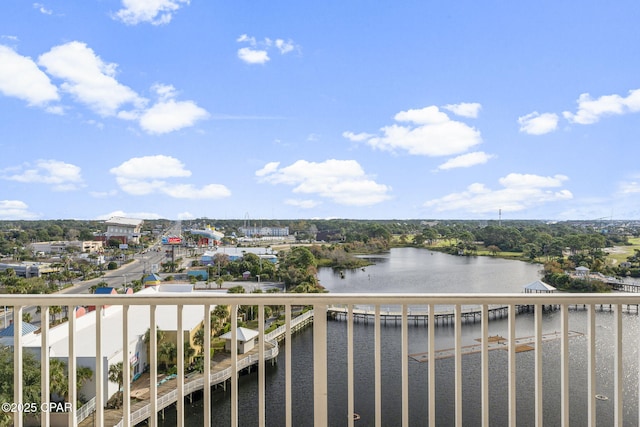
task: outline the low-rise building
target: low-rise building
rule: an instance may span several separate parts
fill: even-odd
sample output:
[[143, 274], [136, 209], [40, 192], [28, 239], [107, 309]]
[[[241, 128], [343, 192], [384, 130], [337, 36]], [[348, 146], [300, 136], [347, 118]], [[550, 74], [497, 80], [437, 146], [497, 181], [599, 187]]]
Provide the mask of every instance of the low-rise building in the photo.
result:
[[259, 227], [255, 226], [253, 227], [241, 227], [237, 230], [243, 234], [247, 237], [253, 238], [268, 237], [284, 237], [289, 236], [289, 227]]
[[97, 253], [102, 252], [104, 246], [102, 241], [96, 241], [65, 241], [43, 242], [36, 242], [29, 245], [30, 250], [35, 253], [52, 254], [58, 254], [70, 252]]
[[8, 269], [13, 269], [13, 270], [17, 276], [22, 277], [28, 278], [33, 277], [40, 277], [44, 274], [49, 273], [56, 271], [56, 268], [52, 267], [52, 263], [32, 262], [21, 262], [19, 263], [0, 263], [0, 272], [3, 272]]
[[113, 217], [105, 222], [107, 229], [105, 233], [105, 241], [112, 239], [120, 240], [123, 244], [132, 243], [137, 243], [141, 234], [141, 228], [144, 220], [130, 218], [118, 217]]
[[[123, 358], [122, 313], [122, 306], [112, 305], [102, 309], [102, 347], [104, 396], [112, 396], [117, 390], [117, 384], [108, 381], [108, 367], [126, 359], [130, 362], [132, 376], [142, 373], [148, 364], [148, 349], [143, 337], [148, 333], [150, 322], [150, 307], [146, 305], [131, 305], [129, 311], [128, 335], [130, 352]], [[75, 342], [83, 344], [75, 346], [77, 365], [96, 370], [96, 319], [97, 311], [91, 311], [76, 319], [76, 331]], [[183, 306], [183, 326], [184, 342], [195, 348], [194, 339], [196, 331], [203, 325], [204, 315], [204, 306]], [[50, 357], [67, 362], [69, 349], [68, 325], [64, 323], [51, 328], [49, 334]], [[175, 341], [178, 332], [177, 307], [161, 305], [156, 309], [157, 328], [165, 333], [164, 341]], [[161, 285], [143, 289], [139, 293], [154, 295], [181, 292], [193, 292], [192, 287], [187, 285]], [[22, 344], [24, 349], [40, 357], [41, 347], [41, 338], [38, 330], [24, 335]], [[95, 374], [93, 380], [85, 384], [80, 392], [85, 398], [89, 399], [95, 396]], [[8, 340], [5, 344], [12, 345]]]

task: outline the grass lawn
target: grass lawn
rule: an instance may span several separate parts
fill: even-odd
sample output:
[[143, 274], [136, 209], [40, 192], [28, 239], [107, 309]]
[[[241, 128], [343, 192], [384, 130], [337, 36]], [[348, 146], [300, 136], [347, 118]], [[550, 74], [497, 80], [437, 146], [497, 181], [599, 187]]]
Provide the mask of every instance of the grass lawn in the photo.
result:
[[225, 340], [218, 337], [212, 338], [210, 346], [214, 349], [214, 353], [224, 351], [225, 345]]
[[478, 255], [485, 256], [494, 256], [500, 258], [511, 259], [515, 258], [516, 259], [521, 259], [522, 255], [522, 252], [507, 252], [499, 251], [495, 253], [495, 255], [489, 251], [485, 249], [479, 249], [477, 252]]
[[608, 250], [609, 254], [607, 257], [607, 261], [611, 262], [614, 265], [619, 265], [619, 263], [627, 261], [628, 256], [634, 255], [635, 249], [640, 249], [640, 238], [630, 238], [628, 242], [632, 244], [628, 246], [620, 246], [616, 247], [614, 251]]

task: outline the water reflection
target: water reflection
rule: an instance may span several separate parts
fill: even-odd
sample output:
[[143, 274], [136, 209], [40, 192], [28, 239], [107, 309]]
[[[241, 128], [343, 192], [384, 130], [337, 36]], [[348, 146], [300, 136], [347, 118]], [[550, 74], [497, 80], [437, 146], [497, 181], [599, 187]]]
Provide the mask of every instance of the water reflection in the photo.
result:
[[[413, 249], [398, 249], [376, 259], [377, 265], [347, 272], [344, 279], [330, 270], [322, 270], [319, 275], [322, 284], [333, 292], [521, 292], [524, 285], [538, 279], [539, 266], [484, 257], [455, 257]], [[313, 426], [313, 332], [309, 327], [292, 339], [293, 399], [293, 426]], [[354, 329], [355, 367], [355, 410], [361, 417], [356, 426], [374, 425], [374, 324], [358, 323]], [[400, 327], [389, 324], [381, 330], [382, 390], [382, 426], [397, 426], [401, 417], [401, 370]], [[347, 378], [347, 326], [345, 321], [330, 321], [328, 325], [329, 371], [329, 413], [331, 426], [347, 425]], [[613, 425], [614, 361], [613, 313], [598, 312], [596, 318], [597, 393], [611, 399], [597, 401], [597, 425]], [[638, 425], [638, 359], [637, 338], [640, 333], [640, 317], [636, 314], [623, 314], [624, 425]], [[582, 335], [569, 340], [570, 368], [570, 425], [587, 425], [587, 339]], [[543, 344], [543, 391], [544, 425], [560, 425], [560, 341], [550, 341]], [[507, 366], [507, 351], [489, 351], [490, 389], [490, 421], [492, 426], [508, 425]], [[534, 351], [517, 352], [517, 426], [528, 426], [534, 424]], [[463, 355], [463, 425], [479, 425], [481, 411], [480, 354]], [[436, 360], [436, 417], [438, 426], [454, 426], [454, 358]], [[426, 426], [428, 421], [428, 364], [409, 359], [410, 426]], [[284, 379], [285, 375], [284, 352], [291, 350], [284, 342], [277, 366], [267, 368], [267, 426], [284, 426]], [[239, 400], [239, 425], [257, 425], [257, 376], [253, 375], [240, 377]], [[230, 411], [229, 392], [218, 391], [213, 392], [213, 426], [228, 426]], [[409, 354], [428, 351], [426, 326], [409, 325]], [[517, 316], [516, 337], [534, 336], [534, 319], [532, 313], [524, 313]], [[438, 326], [435, 331], [437, 349], [454, 347], [454, 327]], [[570, 311], [569, 330], [587, 333], [587, 311]], [[463, 325], [463, 345], [474, 344], [481, 335], [480, 323]], [[560, 312], [547, 312], [543, 319], [544, 334], [560, 330]], [[508, 336], [508, 321], [504, 319], [490, 321], [489, 335]], [[187, 425], [202, 424], [202, 403], [197, 401], [188, 412]], [[167, 413], [166, 426], [175, 425], [175, 414]]]

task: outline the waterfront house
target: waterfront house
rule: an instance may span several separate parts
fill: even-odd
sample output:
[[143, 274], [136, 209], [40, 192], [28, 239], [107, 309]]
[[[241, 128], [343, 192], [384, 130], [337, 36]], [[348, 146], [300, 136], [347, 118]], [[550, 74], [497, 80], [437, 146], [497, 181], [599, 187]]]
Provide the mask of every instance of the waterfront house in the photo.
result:
[[552, 293], [556, 291], [556, 288], [540, 280], [537, 280], [525, 286], [525, 293]]
[[[238, 354], [244, 354], [248, 352], [253, 349], [255, 345], [255, 341], [259, 334], [257, 331], [242, 327], [237, 328], [236, 338], [238, 345]], [[231, 351], [232, 341], [232, 333], [231, 331], [222, 335], [221, 338], [226, 340], [225, 343], [225, 351]]]

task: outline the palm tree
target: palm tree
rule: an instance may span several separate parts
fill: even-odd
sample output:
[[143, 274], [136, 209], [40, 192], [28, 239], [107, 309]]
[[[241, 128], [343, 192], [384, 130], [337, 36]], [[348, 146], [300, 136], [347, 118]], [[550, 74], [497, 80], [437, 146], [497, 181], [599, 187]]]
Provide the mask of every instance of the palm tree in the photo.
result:
[[[66, 401], [68, 398], [69, 393], [67, 367], [66, 363], [58, 359], [50, 359], [50, 365], [49, 369], [50, 375], [50, 393], [58, 397], [62, 397]], [[77, 390], [80, 390], [84, 384], [92, 379], [93, 375], [93, 371], [91, 368], [84, 366], [78, 366], [76, 370], [76, 384]]]
[[203, 326], [202, 325], [195, 333], [193, 339], [193, 344], [197, 346], [202, 350], [202, 349], [204, 345], [204, 333], [205, 331]]
[[68, 393], [68, 377], [66, 373], [66, 364], [58, 359], [50, 359], [49, 363], [50, 393], [53, 395], [64, 398]]
[[62, 313], [62, 307], [60, 306], [51, 306], [50, 309], [50, 315], [52, 318], [50, 322], [50, 323], [54, 323], [58, 319], [58, 315]]
[[109, 366], [108, 373], [108, 378], [110, 382], [115, 382], [118, 386], [117, 396], [116, 403], [116, 407], [120, 408], [122, 404], [122, 393], [121, 391], [123, 383], [123, 362], [118, 362]]
[[[158, 343], [163, 340], [165, 335], [163, 331], [156, 326], [156, 333], [157, 343]], [[150, 329], [147, 329], [147, 330], [144, 335], [143, 340], [144, 343], [147, 344], [150, 342]]]
[[76, 383], [77, 390], [80, 390], [85, 383], [89, 381], [93, 378], [93, 371], [91, 368], [84, 366], [78, 366], [76, 369], [76, 377], [77, 385]]
[[225, 320], [229, 317], [229, 307], [225, 305], [216, 305], [213, 311], [212, 310], [212, 315], [213, 315], [220, 319]]
[[168, 368], [170, 364], [172, 364], [175, 359], [177, 355], [176, 343], [170, 341], [166, 341], [161, 343], [158, 350], [158, 357], [159, 361], [162, 361], [164, 369]]
[[184, 359], [186, 363], [191, 363], [192, 359], [196, 354], [196, 350], [192, 347], [191, 343], [185, 340], [184, 345]]

